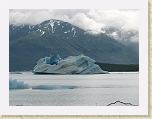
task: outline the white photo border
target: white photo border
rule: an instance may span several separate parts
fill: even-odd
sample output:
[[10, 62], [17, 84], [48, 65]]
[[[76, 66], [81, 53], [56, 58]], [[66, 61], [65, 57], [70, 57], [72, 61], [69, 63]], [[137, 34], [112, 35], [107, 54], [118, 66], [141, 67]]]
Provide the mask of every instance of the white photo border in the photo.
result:
[[[148, 1], [144, 0], [86, 0], [88, 1], [82, 0], [28, 0], [6, 0], [0, 2], [1, 3], [1, 7], [0, 14], [1, 12], [0, 27], [0, 42], [0, 54], [1, 52], [0, 61], [1, 62], [0, 73], [0, 115], [148, 115]], [[9, 9], [91, 9], [139, 9], [139, 20], [140, 18], [139, 25], [139, 80], [139, 106], [9, 106], [9, 85], [8, 87], [9, 81], [9, 26]]]

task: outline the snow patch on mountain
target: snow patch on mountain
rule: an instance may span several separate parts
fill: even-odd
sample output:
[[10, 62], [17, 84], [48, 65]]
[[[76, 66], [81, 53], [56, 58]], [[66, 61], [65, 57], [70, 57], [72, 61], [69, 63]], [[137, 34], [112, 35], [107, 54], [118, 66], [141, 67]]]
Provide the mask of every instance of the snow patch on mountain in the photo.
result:
[[44, 35], [45, 31], [43, 31], [40, 29], [36, 30], [38, 31], [42, 34], [40, 36]]
[[75, 38], [76, 31], [74, 30], [73, 38], [74, 36]]
[[72, 27], [72, 31], [76, 28]]
[[51, 19], [50, 21], [50, 24], [52, 29], [52, 33], [56, 32], [53, 30], [54, 24], [54, 23]]
[[[47, 25], [50, 24], [50, 25], [52, 29], [52, 33], [56, 32], [55, 31], [55, 23], [57, 23], [57, 25], [61, 25], [59, 20], [51, 20], [48, 22], [50, 23], [44, 24], [48, 27]], [[49, 32], [49, 29], [48, 30]]]
[[43, 30], [42, 33], [40, 36], [44, 35], [45, 32]]
[[29, 24], [29, 29], [31, 29], [31, 26]]
[[57, 21], [57, 23], [60, 27], [60, 21]]

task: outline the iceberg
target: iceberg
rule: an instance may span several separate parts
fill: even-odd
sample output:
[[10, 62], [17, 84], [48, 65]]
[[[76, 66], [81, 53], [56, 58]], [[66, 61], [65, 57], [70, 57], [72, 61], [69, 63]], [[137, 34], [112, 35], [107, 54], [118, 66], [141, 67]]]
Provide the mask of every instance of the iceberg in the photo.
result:
[[77, 88], [77, 86], [73, 86], [59, 85], [39, 85], [37, 86], [33, 86], [32, 89], [46, 90], [50, 90], [63, 89], [73, 89]]
[[24, 84], [24, 81], [20, 81], [19, 83], [16, 79], [9, 78], [9, 89], [29, 89], [29, 85], [28, 84]]
[[33, 70], [34, 74], [107, 74], [108, 72], [109, 71], [105, 71], [100, 68], [99, 65], [95, 64], [95, 60], [94, 60], [87, 56], [85, 56], [82, 54], [78, 56], [70, 56], [64, 59], [61, 59], [59, 55], [57, 54], [53, 55], [50, 55], [50, 57], [40, 58], [42, 59], [38, 60], [37, 64], [34, 68]]
[[10, 74], [22, 74], [22, 72], [16, 71], [14, 72], [10, 72]]

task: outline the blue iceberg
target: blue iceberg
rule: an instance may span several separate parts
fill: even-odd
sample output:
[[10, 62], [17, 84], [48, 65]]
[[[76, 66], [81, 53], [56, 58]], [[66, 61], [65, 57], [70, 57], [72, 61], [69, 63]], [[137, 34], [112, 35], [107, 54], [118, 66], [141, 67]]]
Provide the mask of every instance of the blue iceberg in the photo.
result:
[[37, 63], [38, 64], [34, 67], [33, 72], [36, 74], [107, 74], [108, 72], [109, 71], [105, 71], [100, 68], [99, 65], [95, 64], [95, 60], [94, 60], [87, 56], [82, 55], [84, 54], [77, 56], [70, 56], [62, 60], [58, 54], [55, 55], [50, 55], [50, 57], [41, 58]]
[[59, 85], [39, 85], [37, 86], [33, 86], [32, 89], [46, 90], [51, 90], [64, 89], [73, 89], [77, 88], [77, 86], [73, 86]]
[[24, 84], [24, 81], [20, 81], [20, 82], [15, 79], [9, 78], [9, 89], [29, 89], [29, 85], [28, 84]]
[[61, 59], [59, 55], [57, 54], [53, 55], [50, 55], [50, 57], [45, 57], [46, 64], [48, 64], [53, 65], [58, 63]]

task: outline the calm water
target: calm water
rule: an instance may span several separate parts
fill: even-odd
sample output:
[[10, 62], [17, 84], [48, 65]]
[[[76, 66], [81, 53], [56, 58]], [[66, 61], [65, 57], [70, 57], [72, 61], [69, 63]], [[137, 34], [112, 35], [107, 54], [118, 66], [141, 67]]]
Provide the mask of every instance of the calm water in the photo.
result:
[[[137, 73], [112, 73], [108, 74], [86, 75], [34, 75], [31, 73], [24, 72], [23, 74], [10, 74], [9, 77], [15, 79], [17, 79], [17, 81], [24, 81], [24, 83], [29, 85], [31, 87], [28, 89], [15, 89], [9, 90], [9, 105], [12, 106], [18, 105], [33, 106], [97, 106], [105, 106], [118, 100], [127, 103], [131, 103], [135, 105], [139, 105], [139, 74]], [[50, 89], [52, 90], [43, 90], [42, 88], [36, 89], [32, 89], [33, 86], [37, 86], [39, 85], [48, 85], [53, 88]], [[69, 88], [72, 87], [74, 88]]]

